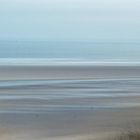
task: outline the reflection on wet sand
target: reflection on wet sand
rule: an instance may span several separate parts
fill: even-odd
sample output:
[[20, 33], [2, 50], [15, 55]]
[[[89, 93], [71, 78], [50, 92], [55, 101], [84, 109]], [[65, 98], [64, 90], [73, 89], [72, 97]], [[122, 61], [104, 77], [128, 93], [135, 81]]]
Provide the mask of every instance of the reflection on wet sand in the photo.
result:
[[[105, 72], [103, 76], [104, 71], [98, 67], [99, 71], [95, 68], [87, 70], [78, 68], [80, 74], [73, 78], [74, 77], [69, 78], [76, 69], [70, 70], [64, 69], [63, 78], [58, 78], [60, 73], [55, 74], [56, 70], [51, 71], [46, 68], [44, 69], [29, 69], [24, 68], [23, 71], [16, 67], [14, 68], [8, 69], [4, 66], [0, 71], [0, 75], [7, 74], [7, 76], [2, 76], [0, 83], [0, 139], [5, 140], [39, 140], [72, 140], [101, 140], [109, 137], [113, 137], [117, 133], [124, 131], [128, 128], [133, 126], [135, 127], [139, 125], [139, 121], [140, 115], [139, 111], [140, 107], [140, 88], [139, 67], [134, 67], [129, 69], [124, 67], [117, 67], [117, 71], [115, 67], [105, 67]], [[45, 77], [42, 79], [38, 79], [37, 73]], [[54, 77], [46, 79], [50, 72]], [[82, 77], [87, 75], [93, 76], [90, 79]], [[28, 76], [26, 74], [30, 74], [32, 70], [32, 75]], [[108, 68], [111, 72], [109, 77]], [[117, 76], [118, 72], [121, 74]], [[15, 79], [12, 78], [16, 75]], [[68, 77], [66, 81], [67, 74]]]

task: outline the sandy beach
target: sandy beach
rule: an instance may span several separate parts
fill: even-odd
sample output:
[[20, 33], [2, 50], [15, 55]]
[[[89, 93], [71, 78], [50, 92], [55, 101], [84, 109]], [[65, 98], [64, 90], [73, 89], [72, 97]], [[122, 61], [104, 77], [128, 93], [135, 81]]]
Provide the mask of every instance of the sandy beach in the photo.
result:
[[140, 66], [89, 66], [88, 67], [82, 66], [0, 66], [0, 139], [5, 140], [53, 140], [96, 140], [109, 139], [110, 137], [114, 137], [121, 132], [131, 129], [139, 127], [139, 121], [140, 115], [139, 111], [140, 107]]
[[0, 140], [140, 140], [140, 0], [0, 0]]
[[140, 66], [129, 66], [129, 63], [128, 66], [123, 66], [101, 65], [103, 64], [99, 65], [55, 65], [46, 65], [48, 66], [42, 65], [43, 66], [39, 65], [9, 65], [11, 66], [5, 65], [1, 65], [0, 68], [0, 76], [1, 80], [11, 80], [36, 79], [46, 79], [44, 80], [53, 79], [67, 79], [65, 80], [72, 79], [114, 79], [121, 79], [136, 78], [140, 78]]

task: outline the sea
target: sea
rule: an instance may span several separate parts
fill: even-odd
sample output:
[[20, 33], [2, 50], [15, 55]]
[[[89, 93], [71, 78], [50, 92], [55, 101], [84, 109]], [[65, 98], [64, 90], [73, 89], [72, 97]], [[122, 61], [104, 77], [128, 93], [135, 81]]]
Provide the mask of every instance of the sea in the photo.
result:
[[0, 139], [5, 140], [68, 140], [87, 140], [92, 139], [98, 140], [106, 138], [127, 130], [132, 127], [137, 128], [139, 123], [140, 113], [139, 114], [140, 106], [140, 43], [136, 42], [81, 42], [69, 42], [35, 41], [0, 41]]

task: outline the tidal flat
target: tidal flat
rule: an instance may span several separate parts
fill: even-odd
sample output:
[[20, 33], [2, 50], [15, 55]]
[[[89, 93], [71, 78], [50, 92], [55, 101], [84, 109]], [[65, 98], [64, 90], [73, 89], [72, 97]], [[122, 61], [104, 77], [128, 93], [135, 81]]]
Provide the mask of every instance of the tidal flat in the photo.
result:
[[0, 135], [0, 139], [5, 140], [71, 140], [97, 140], [108, 139], [132, 128], [139, 128], [140, 111], [140, 66], [67, 66], [16, 66], [4, 66], [0, 66]]

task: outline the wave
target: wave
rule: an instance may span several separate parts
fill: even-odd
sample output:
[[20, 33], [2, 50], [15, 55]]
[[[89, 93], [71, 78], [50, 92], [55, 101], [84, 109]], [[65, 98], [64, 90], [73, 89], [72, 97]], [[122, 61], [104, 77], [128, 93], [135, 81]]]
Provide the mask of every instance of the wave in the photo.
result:
[[3, 66], [3, 65], [10, 66], [26, 66], [30, 65], [34, 66], [35, 64], [35, 66], [48, 65], [57, 65], [55, 66], [64, 65], [64, 66], [71, 65], [69, 66], [74, 65], [100, 65], [98, 66], [102, 65], [106, 65], [105, 66], [109, 65], [113, 66], [111, 65], [120, 66], [140, 66], [140, 61], [136, 59], [132, 60], [126, 59], [108, 59], [98, 60], [86, 59], [78, 58], [80, 59], [76, 58], [1, 58], [0, 61], [0, 65]]

